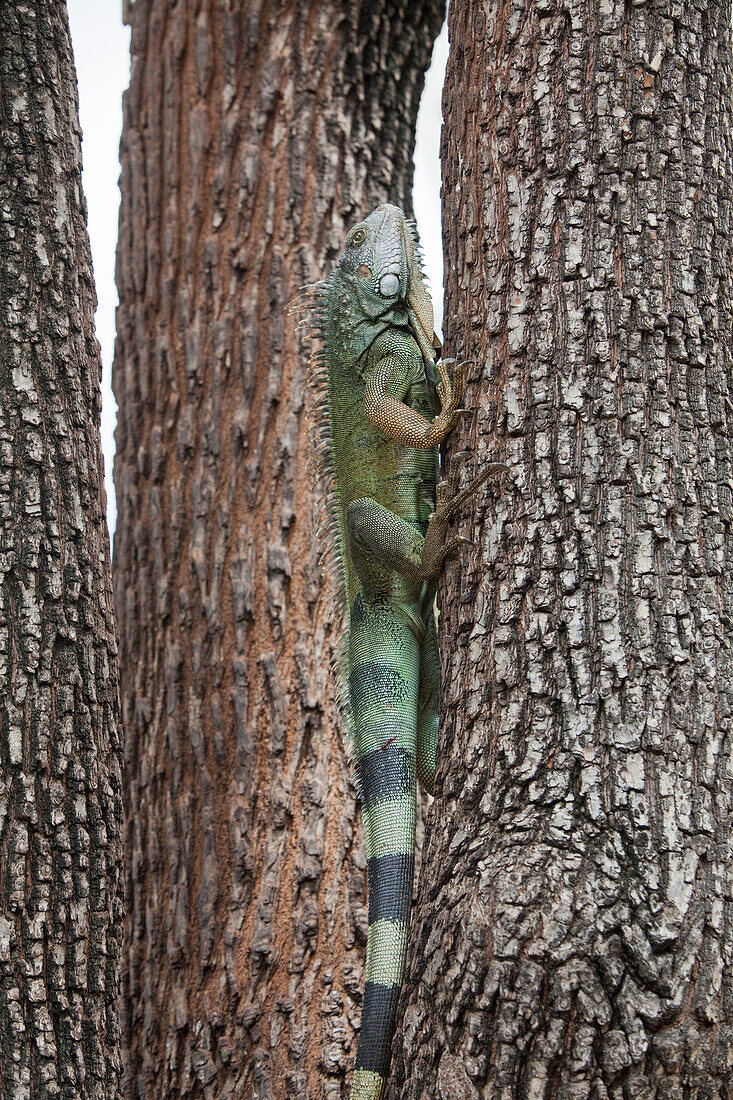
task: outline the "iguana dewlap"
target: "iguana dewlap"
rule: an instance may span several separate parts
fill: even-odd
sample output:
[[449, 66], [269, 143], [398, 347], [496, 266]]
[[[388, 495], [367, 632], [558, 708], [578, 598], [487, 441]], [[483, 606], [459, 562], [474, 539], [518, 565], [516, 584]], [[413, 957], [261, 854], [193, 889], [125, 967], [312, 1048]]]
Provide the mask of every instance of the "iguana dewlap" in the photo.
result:
[[321, 398], [316, 416], [327, 497], [328, 553], [345, 620], [343, 643], [336, 670], [357, 786], [362, 799], [369, 882], [369, 918], [364, 1005], [350, 1100], [379, 1100], [383, 1095], [405, 962], [413, 877], [417, 779], [432, 793], [435, 769], [439, 667], [434, 608], [436, 577], [446, 554], [463, 539], [445, 539], [451, 514], [499, 466], [491, 465], [463, 491], [455, 493], [457, 476], [439, 486], [439, 445], [457, 421], [463, 385], [460, 368], [450, 381], [445, 364], [434, 362], [433, 308], [424, 284], [415, 230], [397, 207], [384, 203], [348, 232], [340, 263], [326, 281], [312, 288], [309, 298], [321, 350], [313, 357], [314, 379]]

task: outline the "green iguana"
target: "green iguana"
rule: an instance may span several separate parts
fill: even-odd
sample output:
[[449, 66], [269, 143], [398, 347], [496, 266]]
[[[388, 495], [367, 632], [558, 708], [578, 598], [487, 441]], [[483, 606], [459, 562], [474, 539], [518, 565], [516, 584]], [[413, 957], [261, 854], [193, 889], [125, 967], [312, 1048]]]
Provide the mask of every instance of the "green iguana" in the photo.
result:
[[444, 360], [436, 365], [432, 305], [424, 283], [415, 229], [396, 206], [384, 204], [348, 232], [341, 261], [326, 281], [309, 288], [300, 305], [309, 308], [320, 350], [310, 358], [320, 399], [316, 420], [327, 499], [327, 553], [346, 622], [337, 668], [339, 695], [346, 722], [357, 789], [362, 800], [368, 865], [369, 906], [366, 979], [359, 1044], [350, 1100], [382, 1100], [405, 962], [413, 877], [417, 779], [432, 794], [435, 769], [439, 668], [435, 615], [435, 581], [445, 556], [466, 539], [447, 536], [449, 521], [458, 508], [501, 464], [491, 464], [464, 490], [457, 492], [459, 464], [449, 480], [439, 484], [439, 447], [461, 413], [462, 370], [456, 365], [451, 383]]

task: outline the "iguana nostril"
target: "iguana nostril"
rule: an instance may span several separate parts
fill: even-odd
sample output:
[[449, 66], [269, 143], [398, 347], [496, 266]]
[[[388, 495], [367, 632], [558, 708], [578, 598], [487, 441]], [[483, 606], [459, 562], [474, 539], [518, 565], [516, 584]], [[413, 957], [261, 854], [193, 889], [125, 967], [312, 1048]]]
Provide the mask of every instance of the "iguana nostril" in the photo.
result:
[[397, 294], [399, 290], [399, 280], [396, 274], [388, 273], [381, 277], [379, 285], [380, 294], [385, 297], [391, 297]]

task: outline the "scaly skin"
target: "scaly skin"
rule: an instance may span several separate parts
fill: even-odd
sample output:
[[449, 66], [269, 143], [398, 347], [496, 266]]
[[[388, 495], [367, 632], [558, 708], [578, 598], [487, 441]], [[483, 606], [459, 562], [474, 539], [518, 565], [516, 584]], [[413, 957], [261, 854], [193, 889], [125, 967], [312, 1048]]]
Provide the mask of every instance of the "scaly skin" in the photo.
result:
[[463, 539], [446, 539], [449, 520], [457, 508], [499, 465], [488, 466], [464, 491], [457, 492], [457, 474], [438, 487], [438, 446], [456, 422], [462, 393], [462, 372], [456, 367], [452, 383], [443, 362], [435, 368], [432, 306], [424, 286], [414, 231], [398, 207], [382, 205], [349, 232], [338, 268], [315, 290], [317, 326], [323, 349], [315, 361], [323, 390], [321, 430], [329, 493], [329, 512], [335, 573], [349, 620], [339, 672], [357, 784], [362, 797], [369, 880], [369, 921], [362, 1025], [349, 1100], [382, 1100], [405, 962], [414, 864], [416, 777], [432, 793], [435, 771], [439, 665], [434, 612], [435, 580], [444, 558]]

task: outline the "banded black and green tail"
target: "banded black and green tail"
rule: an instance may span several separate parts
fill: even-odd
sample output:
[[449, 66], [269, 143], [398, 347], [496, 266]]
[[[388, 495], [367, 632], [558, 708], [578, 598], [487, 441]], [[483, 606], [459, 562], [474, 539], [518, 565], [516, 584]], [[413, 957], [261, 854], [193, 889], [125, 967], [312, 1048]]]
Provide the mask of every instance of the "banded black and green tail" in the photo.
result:
[[350, 639], [350, 691], [356, 766], [360, 783], [368, 865], [369, 915], [365, 986], [360, 1037], [351, 1094], [352, 1100], [379, 1100], [389, 1068], [390, 1052], [404, 970], [413, 881], [416, 804], [416, 740], [419, 682], [419, 643], [412, 626], [393, 606], [368, 602], [360, 595], [352, 608]]

